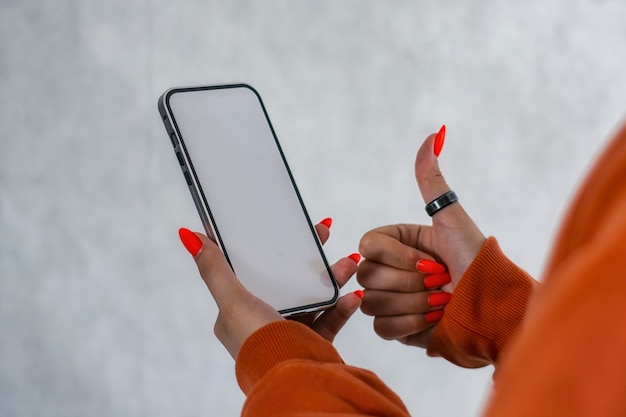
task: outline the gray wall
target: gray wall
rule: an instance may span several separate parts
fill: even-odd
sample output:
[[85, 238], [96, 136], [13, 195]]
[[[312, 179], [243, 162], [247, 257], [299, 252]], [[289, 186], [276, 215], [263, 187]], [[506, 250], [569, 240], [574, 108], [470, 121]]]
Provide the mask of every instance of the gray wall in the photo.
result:
[[[216, 308], [177, 237], [178, 226], [202, 229], [156, 111], [156, 98], [169, 86], [245, 80], [261, 92], [314, 220], [331, 215], [335, 221], [327, 252], [331, 260], [354, 252], [362, 232], [377, 225], [398, 222], [428, 222], [412, 176], [413, 155], [424, 137], [447, 123], [447, 142], [440, 159], [445, 175], [485, 234], [496, 235], [511, 258], [539, 277], [554, 233], [567, 202], [586, 167], [621, 122], [626, 108], [626, 3], [620, 0], [436, 1], [209, 1], [85, 0], [31, 1], [1, 0], [0, 17], [0, 416], [165, 416], [238, 415], [243, 399], [234, 379], [232, 361], [211, 333]], [[490, 388], [492, 369], [461, 370], [438, 359], [428, 359], [421, 350], [378, 339], [371, 329], [371, 319], [358, 313], [335, 343], [347, 362], [374, 370], [403, 397], [413, 415], [475, 416]]]

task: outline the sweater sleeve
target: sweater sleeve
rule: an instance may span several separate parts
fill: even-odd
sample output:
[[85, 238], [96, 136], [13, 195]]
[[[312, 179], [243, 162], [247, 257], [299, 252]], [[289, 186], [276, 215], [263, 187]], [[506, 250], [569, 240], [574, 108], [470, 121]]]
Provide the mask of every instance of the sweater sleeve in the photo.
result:
[[495, 238], [489, 237], [456, 288], [452, 298], [427, 347], [427, 353], [431, 356], [440, 356], [460, 366], [474, 368], [498, 363], [501, 353], [520, 330], [525, 317], [529, 301], [539, 284], [529, 275], [510, 261], [502, 252]]
[[392, 391], [372, 372], [362, 369], [345, 365], [333, 346], [310, 329], [299, 323], [285, 320], [268, 324], [251, 335], [242, 346], [236, 361], [236, 372], [238, 383], [247, 397], [241, 416], [271, 415], [276, 416], [297, 416], [363, 415], [408, 416], [408, 411], [398, 396]]
[[626, 327], [624, 320], [626, 316], [626, 243], [626, 125], [619, 136], [605, 151], [585, 181], [570, 209], [559, 235], [544, 277], [542, 288], [533, 304], [519, 337], [502, 360], [495, 392], [487, 409], [486, 416], [626, 416]]

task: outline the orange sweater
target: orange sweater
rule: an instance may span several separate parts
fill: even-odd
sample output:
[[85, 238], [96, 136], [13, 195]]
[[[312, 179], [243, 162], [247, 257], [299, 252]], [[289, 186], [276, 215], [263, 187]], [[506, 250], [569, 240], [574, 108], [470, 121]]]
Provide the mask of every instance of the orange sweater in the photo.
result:
[[[600, 158], [573, 202], [557, 240], [541, 288], [502, 254], [495, 240], [490, 238], [461, 280], [428, 347], [428, 354], [444, 357], [462, 366], [473, 367], [494, 364], [497, 372], [496, 387], [485, 412], [485, 416], [626, 416], [626, 126]], [[236, 362], [237, 379], [247, 397], [242, 416], [283, 416], [370, 415], [407, 416], [408, 412], [399, 398], [371, 372], [344, 364], [332, 345], [304, 326], [295, 322], [283, 321], [265, 326], [253, 334], [243, 345]]]

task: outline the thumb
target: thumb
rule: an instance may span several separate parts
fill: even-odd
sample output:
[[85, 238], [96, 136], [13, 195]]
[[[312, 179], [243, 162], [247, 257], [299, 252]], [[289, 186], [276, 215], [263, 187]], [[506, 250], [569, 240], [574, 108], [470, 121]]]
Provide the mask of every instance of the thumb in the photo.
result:
[[282, 319], [278, 312], [246, 290], [236, 277], [225, 257], [215, 242], [204, 235], [183, 228], [178, 231], [182, 242], [194, 258], [202, 277], [218, 306], [219, 314], [214, 327], [215, 334], [229, 352], [233, 358], [236, 358], [243, 343], [254, 332], [265, 325]]
[[[454, 282], [458, 281], [478, 253], [484, 243], [485, 238], [473, 221], [464, 210], [458, 201], [443, 208], [432, 216], [434, 235], [435, 245], [433, 249], [446, 264]], [[426, 139], [418, 151], [415, 163], [415, 172], [416, 180], [425, 203], [430, 202], [451, 190], [440, 171], [437, 158], [442, 147], [445, 136], [445, 125], [437, 135], [433, 134]]]
[[445, 124], [437, 134], [431, 134], [423, 143], [418, 151], [415, 162], [415, 176], [421, 193], [425, 203], [430, 202], [450, 190], [439, 168], [437, 157], [442, 148], [445, 138]]
[[[444, 124], [437, 134], [431, 134], [424, 142], [418, 151], [415, 162], [415, 175], [420, 192], [426, 204], [443, 195], [451, 190], [440, 170], [438, 163], [438, 156], [442, 149], [445, 138], [446, 129]], [[458, 203], [454, 203], [434, 215], [433, 220], [448, 216], [458, 216], [462, 210]]]
[[180, 239], [185, 247], [194, 258], [198, 267], [201, 276], [216, 302], [221, 311], [228, 299], [232, 300], [234, 295], [244, 289], [242, 285], [236, 277], [224, 255], [215, 242], [210, 239], [206, 236], [200, 233], [195, 233], [182, 227], [179, 232]]

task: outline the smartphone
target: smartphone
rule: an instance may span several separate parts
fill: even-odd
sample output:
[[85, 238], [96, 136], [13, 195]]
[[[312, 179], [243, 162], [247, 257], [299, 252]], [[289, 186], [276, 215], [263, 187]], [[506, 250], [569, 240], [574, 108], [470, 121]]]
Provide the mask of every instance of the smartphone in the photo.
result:
[[333, 306], [339, 296], [339, 290], [323, 251], [322, 246], [308, 214], [260, 96], [251, 86], [243, 84], [170, 88], [159, 98], [158, 108], [182, 172], [207, 234], [218, 244], [237, 277], [247, 289], [285, 316], [321, 310]]

